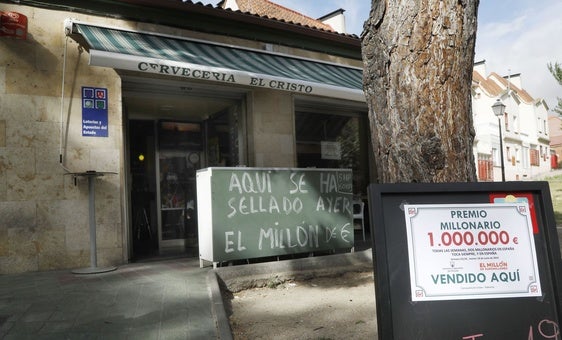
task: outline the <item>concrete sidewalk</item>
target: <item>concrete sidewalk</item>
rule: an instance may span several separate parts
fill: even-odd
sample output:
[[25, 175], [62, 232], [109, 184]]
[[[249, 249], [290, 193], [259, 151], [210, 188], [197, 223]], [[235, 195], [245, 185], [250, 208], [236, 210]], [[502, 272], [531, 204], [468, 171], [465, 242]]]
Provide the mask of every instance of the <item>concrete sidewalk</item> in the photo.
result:
[[[69, 271], [40, 272], [0, 276], [0, 339], [7, 339], [226, 339], [232, 338], [229, 332], [228, 320], [221, 320], [223, 330], [228, 330], [228, 334], [220, 334], [215, 307], [223, 308], [214, 274], [209, 276], [209, 268], [200, 269], [198, 258], [184, 258], [158, 262], [134, 263], [121, 266], [115, 271], [106, 273], [81, 275], [73, 274]], [[213, 297], [220, 300], [213, 302]]]
[[93, 274], [73, 274], [70, 270], [45, 272], [38, 272], [0, 276], [0, 339], [180, 339], [210, 339], [232, 340], [232, 335], [218, 282], [219, 278], [233, 287], [237, 285], [249, 286], [275, 276], [280, 278], [347, 270], [352, 267], [363, 266], [371, 267], [372, 259], [368, 241], [356, 240], [356, 253], [348, 253], [220, 268], [214, 271], [211, 267], [199, 268], [199, 258], [182, 258], [169, 260], [124, 264], [112, 272]]

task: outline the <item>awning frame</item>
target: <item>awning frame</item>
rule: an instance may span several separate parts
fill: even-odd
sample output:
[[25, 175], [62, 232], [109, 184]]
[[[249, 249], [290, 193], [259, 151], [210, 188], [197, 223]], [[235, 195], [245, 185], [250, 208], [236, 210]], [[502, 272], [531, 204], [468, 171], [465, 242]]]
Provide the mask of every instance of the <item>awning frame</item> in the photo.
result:
[[[298, 94], [313, 95], [365, 102], [365, 97], [362, 89], [356, 87], [349, 87], [348, 82], [344, 85], [337, 85], [321, 82], [317, 80], [312, 81], [291, 77], [291, 72], [296, 76], [302, 77], [297, 67], [304, 67], [308, 65], [319, 68], [327, 73], [334, 69], [348, 78], [357, 73], [361, 74], [362, 69], [355, 67], [278, 53], [225, 44], [215, 43], [207, 41], [145, 31], [126, 30], [122, 28], [102, 25], [96, 25], [67, 18], [65, 22], [65, 34], [71, 37], [85, 47], [90, 53], [89, 65], [98, 66], [148, 73], [173, 76], [199, 80], [209, 81], [292, 92]], [[170, 58], [154, 57], [122, 52], [123, 48], [118, 52], [113, 52], [101, 49], [92, 48], [87, 36], [78, 30], [85, 28], [97, 30], [102, 39], [108, 36], [103, 36], [103, 32], [115, 31], [123, 45], [119, 45], [119, 39], [114, 39], [118, 44], [110, 46], [117, 50], [122, 46], [129, 43], [124, 35], [119, 37], [120, 33], [138, 35], [142, 38], [172, 39], [180, 43], [194, 43], [210, 49], [231, 49], [239, 53], [249, 53], [243, 57], [259, 56], [267, 61], [281, 60], [290, 63], [294, 70], [287, 71], [289, 75], [280, 76], [263, 72], [264, 60], [256, 61], [263, 70], [242, 70], [235, 67], [222, 67], [214, 65], [205, 65], [187, 61]], [[133, 50], [139, 54], [146, 53], [140, 50]], [[154, 49], [154, 54], [164, 51]], [[110, 45], [109, 38], [105, 42]], [[336, 78], [332, 83], [338, 83]]]

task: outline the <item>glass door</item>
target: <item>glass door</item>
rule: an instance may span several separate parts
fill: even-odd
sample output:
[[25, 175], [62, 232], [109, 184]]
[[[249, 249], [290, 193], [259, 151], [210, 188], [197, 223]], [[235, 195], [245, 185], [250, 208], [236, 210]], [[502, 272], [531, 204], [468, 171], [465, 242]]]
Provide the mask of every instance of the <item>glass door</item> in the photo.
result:
[[159, 228], [158, 232], [160, 253], [184, 253], [193, 250], [195, 254], [198, 243], [197, 234], [196, 172], [201, 166], [201, 157], [202, 153], [197, 144], [201, 144], [200, 124], [192, 123], [164, 122], [160, 123], [159, 136], [159, 153], [158, 160], [159, 182]]

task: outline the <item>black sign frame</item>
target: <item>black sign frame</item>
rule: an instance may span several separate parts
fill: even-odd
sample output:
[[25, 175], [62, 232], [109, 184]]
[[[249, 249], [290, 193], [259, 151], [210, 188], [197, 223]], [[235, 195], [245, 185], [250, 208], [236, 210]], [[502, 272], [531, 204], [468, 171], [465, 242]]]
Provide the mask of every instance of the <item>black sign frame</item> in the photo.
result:
[[[370, 184], [369, 189], [370, 218], [373, 247], [373, 264], [375, 275], [376, 304], [379, 340], [412, 339], [421, 340], [450, 339], [467, 340], [512, 339], [537, 340], [542, 339], [562, 339], [560, 332], [562, 272], [560, 248], [548, 182], [430, 183]], [[412, 301], [411, 295], [406, 225], [402, 204], [466, 204], [489, 203], [492, 194], [531, 194], [538, 224], [538, 233], [534, 235], [539, 270], [541, 281], [542, 296], [537, 298], [526, 297], [493, 299], [478, 299], [435, 301]]]

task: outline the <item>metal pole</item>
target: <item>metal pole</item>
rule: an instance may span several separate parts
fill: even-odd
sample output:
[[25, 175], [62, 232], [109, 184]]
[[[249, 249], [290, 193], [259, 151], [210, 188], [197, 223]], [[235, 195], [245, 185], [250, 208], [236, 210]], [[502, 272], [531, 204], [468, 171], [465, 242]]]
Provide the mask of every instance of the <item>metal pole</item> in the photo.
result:
[[113, 266], [102, 268], [97, 268], [97, 257], [96, 234], [95, 207], [95, 181], [97, 176], [103, 176], [104, 173], [101, 173], [93, 171], [88, 171], [84, 173], [74, 173], [74, 176], [85, 176], [88, 180], [89, 201], [88, 205], [89, 209], [89, 223], [90, 245], [90, 267], [86, 268], [72, 270], [73, 273], [78, 274], [92, 274], [112, 271], [117, 269], [117, 267]]
[[499, 134], [500, 144], [500, 150], [501, 166], [502, 182], [505, 182], [505, 170], [504, 165], [503, 146], [503, 142], [501, 125], [501, 121], [499, 115], [498, 117]]
[[90, 242], [90, 265], [93, 269], [97, 267], [97, 258], [96, 235], [95, 212], [95, 176], [88, 176], [89, 200], [89, 220]]

